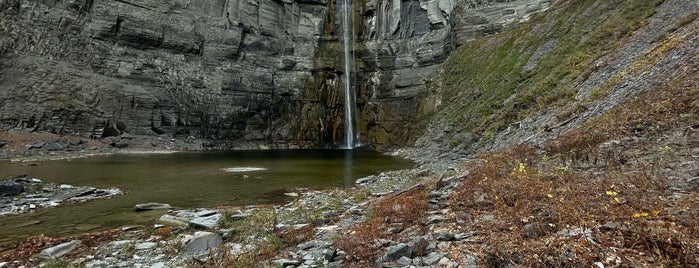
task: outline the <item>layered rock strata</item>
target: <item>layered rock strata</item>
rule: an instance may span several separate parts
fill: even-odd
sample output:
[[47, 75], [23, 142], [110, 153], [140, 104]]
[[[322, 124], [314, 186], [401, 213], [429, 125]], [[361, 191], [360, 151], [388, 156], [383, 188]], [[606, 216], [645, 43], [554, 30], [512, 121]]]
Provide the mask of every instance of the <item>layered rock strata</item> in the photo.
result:
[[[194, 137], [227, 142], [224, 147], [243, 147], [262, 144], [274, 147], [325, 146], [342, 143], [344, 133], [340, 36], [341, 30], [337, 4], [334, 0], [275, 1], [271, 0], [157, 0], [141, 1], [119, 0], [69, 0], [49, 2], [34, 0], [5, 0], [0, 2], [0, 129], [20, 128], [96, 138], [129, 134], [153, 136]], [[492, 33], [547, 7], [550, 1], [481, 1], [433, 0], [383, 1], [353, 2], [354, 38], [352, 45], [355, 88], [359, 112], [358, 127], [361, 141], [383, 146], [405, 142], [411, 116], [428, 77], [460, 42], [479, 35]]]

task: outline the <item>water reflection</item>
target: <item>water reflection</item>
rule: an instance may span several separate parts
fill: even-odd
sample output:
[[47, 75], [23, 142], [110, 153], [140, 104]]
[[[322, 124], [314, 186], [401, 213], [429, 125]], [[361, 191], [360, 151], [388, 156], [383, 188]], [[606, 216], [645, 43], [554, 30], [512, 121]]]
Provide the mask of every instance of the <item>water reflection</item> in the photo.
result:
[[352, 185], [356, 179], [354, 176], [353, 170], [354, 164], [354, 156], [355, 150], [343, 150], [344, 154], [344, 158], [343, 165], [344, 166], [343, 171], [344, 181], [344, 185]]
[[[99, 188], [118, 187], [128, 193], [124, 196], [82, 204], [41, 210], [24, 215], [0, 218], [0, 240], [21, 238], [32, 234], [63, 235], [79, 232], [83, 229], [98, 230], [133, 224], [142, 224], [153, 219], [155, 215], [133, 213], [134, 204], [153, 202], [167, 203], [177, 208], [188, 208], [284, 202], [289, 199], [282, 194], [297, 188], [308, 188], [315, 189], [353, 186], [357, 178], [371, 175], [384, 171], [411, 167], [413, 163], [407, 160], [383, 155], [369, 150], [273, 150], [269, 151], [249, 151], [140, 155], [116, 155], [66, 161], [50, 161], [31, 166], [0, 161], [0, 175], [11, 176], [25, 174], [50, 182], [94, 186]], [[255, 171], [225, 172], [222, 168], [257, 167]]]

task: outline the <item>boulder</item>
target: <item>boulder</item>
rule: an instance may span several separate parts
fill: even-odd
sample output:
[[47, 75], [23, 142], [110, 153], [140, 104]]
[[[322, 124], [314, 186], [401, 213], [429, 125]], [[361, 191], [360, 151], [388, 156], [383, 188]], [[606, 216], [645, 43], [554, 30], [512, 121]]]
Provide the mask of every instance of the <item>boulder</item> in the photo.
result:
[[405, 267], [406, 266], [410, 266], [412, 263], [412, 259], [408, 257], [404, 256], [397, 260], [397, 263]]
[[375, 181], [379, 178], [378, 177], [374, 175], [370, 175], [372, 176], [369, 176], [357, 179], [355, 183], [358, 184], [364, 184]]
[[81, 243], [81, 241], [77, 240], [72, 240], [72, 241], [64, 243], [42, 250], [39, 256], [40, 259], [45, 259], [43, 260], [56, 258], [68, 253], [78, 247]]
[[34, 143], [25, 145], [25, 149], [29, 150], [32, 149], [39, 149], [43, 147], [46, 143], [46, 142], [41, 141]]
[[295, 267], [299, 265], [300, 263], [301, 262], [297, 260], [285, 259], [280, 259], [272, 261], [275, 264], [281, 267]]
[[412, 254], [413, 248], [414, 247], [410, 245], [405, 243], [399, 243], [399, 244], [389, 247], [389, 248], [386, 254], [385, 259], [388, 261], [395, 261], [399, 259], [404, 256], [410, 258]]
[[151, 202], [153, 203], [146, 203], [138, 204], [134, 206], [134, 210], [138, 212], [142, 211], [155, 210], [165, 210], [173, 208], [168, 204], [161, 203], [157, 203]]
[[220, 220], [224, 217], [221, 214], [217, 213], [214, 214], [201, 217], [196, 217], [190, 220], [189, 222], [192, 226], [205, 228], [212, 229], [216, 228], [219, 224]]
[[202, 253], [208, 251], [208, 250], [217, 248], [223, 241], [221, 236], [217, 234], [209, 232], [196, 232], [194, 236], [186, 240], [184, 251], [186, 253]]
[[113, 147], [115, 148], [120, 149], [121, 149], [129, 147], [130, 144], [125, 142], [121, 142], [121, 141], [119, 142], [114, 142], [109, 145]]
[[157, 243], [153, 242], [143, 242], [135, 245], [134, 248], [137, 250], [146, 250], [155, 248], [157, 245]]
[[434, 235], [435, 239], [439, 241], [450, 241], [454, 240], [454, 235], [448, 231], [444, 230], [439, 232]]
[[159, 222], [166, 224], [178, 226], [184, 226], [188, 225], [188, 223], [185, 218], [184, 220], [183, 218], [167, 214], [163, 215], [159, 218]]
[[11, 184], [9, 185], [0, 185], [0, 196], [14, 196], [18, 195], [23, 192], [24, 192], [24, 186], [19, 184]]
[[60, 144], [56, 142], [49, 142], [40, 147], [42, 148], [42, 149], [50, 151], [58, 151], [63, 149], [63, 146]]
[[[184, 222], [194, 227], [201, 228], [214, 229], [218, 227], [221, 220], [223, 216], [220, 212], [216, 210], [205, 209], [203, 210], [180, 210], [170, 211], [171, 218], [176, 220]], [[167, 220], [168, 218], [163, 219], [164, 215], [160, 220]], [[175, 223], [178, 225], [180, 223]]]
[[326, 249], [324, 253], [324, 261], [331, 262], [336, 258], [337, 254], [337, 249], [334, 248], [334, 247], [330, 247]]
[[310, 241], [308, 242], [302, 243], [297, 245], [297, 247], [301, 250], [307, 250], [311, 248], [317, 247], [318, 245], [318, 243], [314, 241]]
[[434, 265], [438, 263], [442, 258], [447, 256], [447, 254], [442, 252], [432, 252], [427, 256], [423, 258], [423, 263], [427, 265]]
[[12, 180], [17, 183], [34, 184], [38, 183], [42, 183], [42, 181], [40, 179], [36, 178], [30, 178], [25, 174], [21, 175], [19, 175], [13, 178]]

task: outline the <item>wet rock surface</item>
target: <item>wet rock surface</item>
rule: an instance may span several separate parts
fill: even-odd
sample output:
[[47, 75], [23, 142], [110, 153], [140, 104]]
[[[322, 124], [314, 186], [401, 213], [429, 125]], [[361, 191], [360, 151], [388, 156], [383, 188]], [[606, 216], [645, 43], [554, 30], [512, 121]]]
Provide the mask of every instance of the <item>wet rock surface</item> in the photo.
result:
[[152, 202], [154, 203], [146, 203], [138, 204], [134, 206], [134, 210], [138, 212], [140, 211], [157, 210], [167, 210], [173, 208], [168, 204], [160, 203], [156, 203]]
[[57, 258], [70, 252], [77, 248], [81, 242], [78, 240], [72, 240], [72, 241], [64, 243], [42, 250], [39, 256], [39, 258], [47, 260]]
[[88, 186], [76, 186], [65, 184], [46, 183], [36, 178], [30, 178], [25, 175], [21, 175], [13, 178], [0, 181], [0, 190], [3, 194], [0, 197], [0, 216], [12, 215], [29, 212], [36, 209], [47, 207], [54, 207], [65, 203], [78, 202], [84, 202], [97, 199], [108, 198], [123, 194], [121, 190], [116, 188], [104, 189], [99, 189]]

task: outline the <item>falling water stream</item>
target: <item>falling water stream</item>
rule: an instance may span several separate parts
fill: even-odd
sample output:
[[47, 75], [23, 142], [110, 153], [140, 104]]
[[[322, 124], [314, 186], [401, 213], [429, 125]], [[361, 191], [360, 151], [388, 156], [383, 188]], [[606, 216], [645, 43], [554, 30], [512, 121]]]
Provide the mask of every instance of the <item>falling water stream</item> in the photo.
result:
[[354, 100], [351, 88], [351, 69], [350, 56], [351, 26], [351, 0], [343, 0], [343, 4], [341, 5], [341, 9], [343, 29], [343, 44], [344, 66], [344, 81], [345, 109], [345, 145], [347, 149], [351, 149], [355, 147], [357, 143], [355, 140], [354, 127]]

